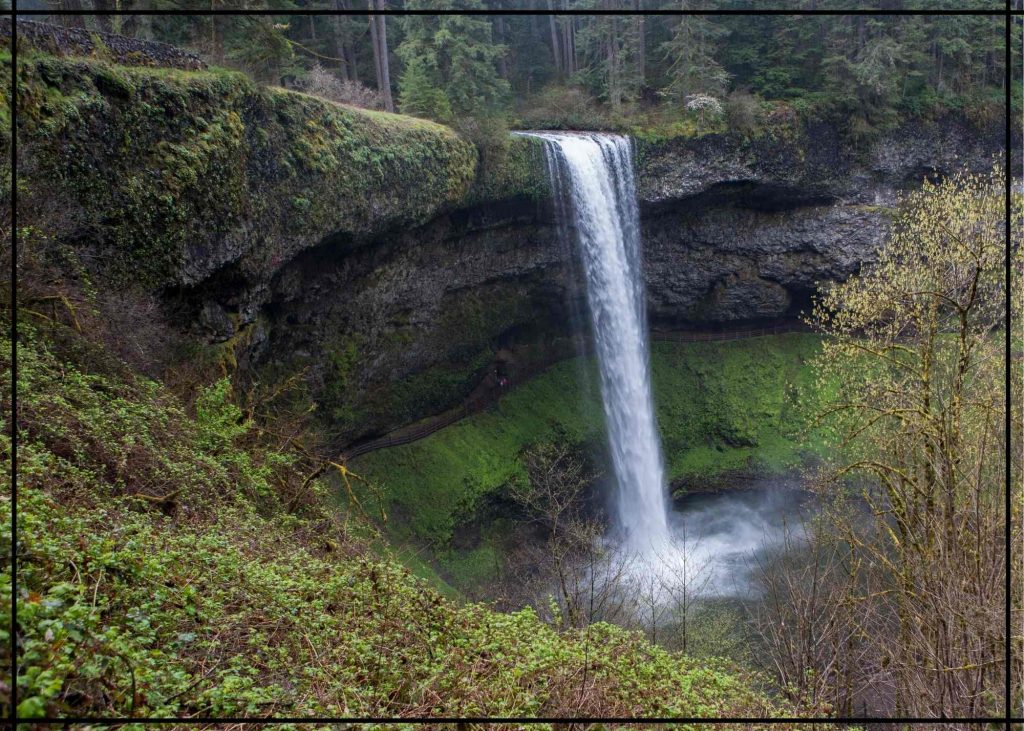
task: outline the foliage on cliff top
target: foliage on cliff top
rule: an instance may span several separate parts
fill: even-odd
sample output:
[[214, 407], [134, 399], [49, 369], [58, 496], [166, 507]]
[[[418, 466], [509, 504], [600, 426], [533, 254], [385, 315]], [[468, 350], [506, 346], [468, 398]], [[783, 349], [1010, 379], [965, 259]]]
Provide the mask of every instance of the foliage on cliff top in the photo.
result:
[[64, 58], [34, 54], [19, 59], [18, 92], [23, 210], [52, 234], [72, 239], [87, 238], [121, 277], [156, 285], [195, 282], [225, 264], [238, 261], [245, 271], [272, 271], [297, 252], [335, 233], [356, 238], [421, 223], [447, 208], [495, 195], [542, 194], [525, 146], [517, 141], [485, 168], [477, 185], [478, 153], [472, 144], [447, 127], [420, 119], [347, 107], [301, 93], [259, 86], [240, 73], [215, 69], [195, 72], [112, 65], [101, 60]]
[[528, 197], [537, 200], [546, 200], [550, 198], [550, 187], [544, 155], [543, 142], [535, 138], [512, 135], [506, 133], [499, 139], [490, 138], [486, 144], [477, 143], [480, 151], [480, 169], [465, 203], [468, 205], [505, 200], [515, 197]]
[[[845, 127], [850, 139], [864, 141], [902, 117], [926, 117], [953, 109], [994, 120], [1002, 116], [1004, 39], [999, 16], [964, 17], [921, 14], [892, 17], [681, 16], [652, 19], [586, 14], [597, 6], [593, 0], [565, 0], [559, 8], [581, 14], [561, 17], [499, 16], [487, 19], [462, 16], [389, 18], [385, 40], [366, 32], [365, 18], [311, 17], [299, 23], [271, 17], [229, 16], [212, 29], [202, 16], [170, 18], [144, 25], [127, 19], [115, 27], [125, 34], [145, 34], [173, 43], [201, 48], [216, 61], [242, 64], [260, 78], [300, 77], [325, 56], [337, 59], [331, 69], [343, 79], [376, 79], [378, 89], [384, 82], [377, 63], [382, 56], [401, 104], [413, 113], [441, 118], [470, 115], [502, 107], [510, 92], [528, 125], [567, 128], [612, 128], [655, 112], [671, 119], [680, 131], [707, 127], [710, 108], [693, 101], [700, 97], [721, 99], [738, 92], [785, 103], [814, 115], [828, 115]], [[394, 0], [392, 8], [508, 8], [505, 0]], [[963, 0], [931, 0], [921, 3], [881, 0], [863, 5], [899, 9], [915, 6], [950, 9], [963, 8]], [[703, 0], [698, 7], [713, 10], [757, 7], [757, 1]], [[849, 0], [814, 0], [817, 10], [850, 8]], [[670, 0], [648, 0], [645, 9], [681, 7]], [[1019, 109], [1020, 84], [1011, 83], [1015, 106]], [[119, 23], [96, 18], [97, 29]], [[1019, 56], [1020, 39], [1014, 35], [1014, 54]], [[1011, 67], [1015, 83], [1020, 73], [1016, 64]], [[606, 7], [632, 8], [627, 2]]]
[[[19, 591], [20, 713], [24, 715], [184, 716], [423, 715], [624, 715], [753, 716], [781, 712], [754, 688], [755, 678], [718, 662], [695, 663], [647, 644], [640, 636], [605, 624], [568, 632], [543, 624], [531, 610], [501, 615], [482, 605], [458, 606], [444, 599], [389, 558], [372, 559], [331, 507], [324, 483], [315, 480], [300, 509], [288, 512], [278, 491], [281, 482], [302, 482], [292, 457], [250, 438], [255, 425], [232, 403], [226, 381], [201, 389], [195, 403], [187, 406], [160, 384], [136, 376], [69, 328], [58, 337], [23, 322], [19, 344]], [[2, 497], [3, 551], [10, 550], [10, 499]], [[10, 369], [3, 368], [3, 390], [8, 393]], [[0, 583], [10, 586], [7, 566]], [[9, 455], [8, 436], [0, 444]]]
[[[734, 342], [681, 344], [654, 342], [651, 353], [654, 399], [669, 480], [700, 484], [730, 470], [779, 471], [796, 467], [820, 448], [816, 438], [804, 432], [809, 411], [803, 399], [815, 398], [809, 362], [819, 347], [819, 338], [807, 333]], [[497, 405], [412, 444], [381, 450], [353, 460], [354, 468], [381, 485], [386, 510], [401, 517], [392, 527], [397, 538], [426, 542], [440, 549], [447, 546], [458, 523], [472, 515], [480, 498], [498, 492], [513, 476], [523, 474], [518, 454], [529, 444], [555, 438], [603, 445], [603, 422], [595, 361], [575, 359], [559, 363], [502, 398]]]

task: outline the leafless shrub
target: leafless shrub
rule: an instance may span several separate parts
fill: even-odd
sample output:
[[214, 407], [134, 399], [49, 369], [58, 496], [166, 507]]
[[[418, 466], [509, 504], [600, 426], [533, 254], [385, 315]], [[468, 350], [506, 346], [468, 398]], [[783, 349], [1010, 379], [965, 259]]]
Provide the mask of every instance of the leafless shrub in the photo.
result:
[[309, 71], [306, 76], [297, 82], [298, 87], [307, 93], [335, 102], [362, 108], [379, 110], [384, 108], [383, 100], [381, 94], [357, 81], [340, 79], [321, 65], [316, 64]]
[[[988, 176], [960, 175], [912, 194], [898, 214], [893, 231], [874, 268], [829, 291], [815, 309], [815, 324], [829, 335], [816, 362], [822, 382], [839, 385], [823, 417], [844, 439], [842, 452], [819, 486], [825, 501], [823, 524], [797, 562], [776, 567], [763, 578], [769, 599], [759, 625], [778, 678], [801, 703], [830, 706], [838, 711], [898, 716], [975, 717], [1002, 711], [1006, 674], [1004, 606], [1006, 570], [1005, 459], [1020, 464], [1020, 416], [1005, 412], [1005, 365], [999, 328], [1004, 319], [1003, 172], [997, 168]], [[1016, 399], [1023, 389], [1018, 368], [1010, 382]], [[1008, 415], [1014, 426], [1008, 443], [1003, 426]], [[1019, 618], [1010, 641], [1020, 646]], [[1019, 523], [1010, 539], [1020, 542]], [[1014, 272], [1022, 266], [1016, 249]]]
[[884, 626], [876, 605], [865, 606], [859, 619], [852, 616], [850, 597], [872, 593], [864, 584], [867, 574], [858, 576], [851, 565], [849, 553], [820, 520], [804, 526], [803, 539], [787, 526], [779, 552], [756, 559], [753, 580], [763, 596], [752, 612], [752, 625], [764, 651], [758, 654], [762, 668], [773, 674], [786, 697], [808, 714], [870, 715], [886, 705], [881, 697], [888, 696], [886, 679], [878, 677], [880, 666], [876, 633]]
[[[651, 641], [671, 646], [685, 653], [690, 650], [695, 616], [713, 578], [710, 557], [700, 555], [701, 535], [690, 537], [684, 524], [671, 539], [670, 549], [657, 566], [652, 566], [647, 573], [645, 590], [640, 593], [640, 603], [644, 607]], [[658, 636], [659, 625], [662, 629], [662, 638]]]
[[530, 107], [521, 111], [522, 121], [525, 126], [534, 128], [583, 129], [605, 128], [609, 126], [608, 121], [600, 114], [596, 100], [581, 87], [554, 84], [544, 88], [539, 94], [530, 99]]
[[735, 90], [726, 97], [724, 107], [725, 115], [730, 129], [744, 135], [750, 135], [758, 133], [763, 125], [765, 115], [757, 98], [748, 92], [741, 90]]
[[534, 446], [523, 454], [529, 480], [515, 482], [510, 487], [511, 495], [522, 507], [544, 537], [540, 542], [524, 546], [518, 551], [517, 570], [513, 571], [515, 582], [521, 587], [519, 601], [533, 606], [549, 621], [574, 627], [584, 627], [594, 622], [604, 621], [630, 627], [636, 623], [636, 589], [628, 579], [634, 568], [635, 558], [615, 550], [604, 538], [605, 525], [586, 511], [585, 491], [596, 476], [588, 471], [580, 455], [566, 443], [556, 442]]

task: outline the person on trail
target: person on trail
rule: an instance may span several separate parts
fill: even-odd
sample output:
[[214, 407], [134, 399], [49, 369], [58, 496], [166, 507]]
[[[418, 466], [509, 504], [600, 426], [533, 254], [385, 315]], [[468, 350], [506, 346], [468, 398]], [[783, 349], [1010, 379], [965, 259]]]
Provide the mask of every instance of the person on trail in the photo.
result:
[[496, 355], [493, 374], [497, 385], [502, 391], [506, 389], [510, 386], [510, 379], [508, 376], [509, 362], [512, 356], [511, 352], [506, 348], [501, 348]]

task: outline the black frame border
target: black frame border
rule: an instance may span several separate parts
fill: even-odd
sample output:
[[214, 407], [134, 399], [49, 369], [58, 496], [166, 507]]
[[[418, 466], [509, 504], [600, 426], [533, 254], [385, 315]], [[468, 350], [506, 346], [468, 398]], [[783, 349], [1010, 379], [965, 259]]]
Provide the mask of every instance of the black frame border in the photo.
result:
[[[12, 121], [11, 154], [11, 355], [11, 588], [11, 716], [5, 721], [17, 727], [21, 721], [40, 726], [81, 724], [108, 727], [132, 723], [152, 725], [245, 724], [273, 726], [282, 724], [405, 725], [506, 724], [529, 725], [559, 723], [586, 724], [857, 724], [1001, 724], [1009, 731], [1015, 725], [1024, 724], [1024, 703], [1015, 716], [1012, 707], [1012, 511], [1012, 351], [1011, 334], [1014, 323], [1011, 311], [1012, 261], [1012, 132], [1011, 85], [1013, 81], [1012, 36], [1015, 26], [1024, 38], [1024, 2], [1007, 0], [1003, 9], [981, 8], [918, 10], [853, 9], [841, 10], [769, 9], [668, 10], [553, 10], [513, 9], [436, 10], [205, 10], [115, 10], [74, 12], [65, 10], [17, 9], [17, 0], [12, 0], [12, 9], [6, 14], [12, 19], [11, 52], [12, 71], [10, 92]], [[1005, 667], [1004, 712], [1002, 716], [952, 718], [910, 717], [765, 717], [710, 718], [692, 717], [413, 717], [406, 718], [372, 717], [196, 717], [192, 718], [128, 717], [70, 717], [19, 719], [17, 712], [18, 691], [17, 624], [18, 575], [17, 570], [17, 250], [17, 18], [40, 16], [116, 16], [123, 16], [337, 16], [473, 15], [478, 16], [590, 16], [599, 15], [638, 16], [977, 16], [1004, 17], [1005, 27], [1004, 68], [1005, 139], [1004, 144], [1005, 200], [1005, 242], [1004, 265], [1006, 307], [1004, 332], [1005, 364], [1005, 437], [1007, 445], [1005, 460]]]

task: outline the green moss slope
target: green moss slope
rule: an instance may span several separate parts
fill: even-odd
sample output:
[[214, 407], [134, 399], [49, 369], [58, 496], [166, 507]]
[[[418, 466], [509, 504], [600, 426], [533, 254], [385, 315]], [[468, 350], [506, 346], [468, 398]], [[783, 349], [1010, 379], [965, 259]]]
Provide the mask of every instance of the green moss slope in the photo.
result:
[[[373, 558], [342, 528], [320, 482], [299, 511], [288, 512], [276, 485], [301, 478], [289, 457], [253, 440], [252, 426], [231, 403], [226, 382], [205, 388], [189, 409], [159, 384], [135, 377], [74, 334], [60, 343], [23, 324], [19, 349], [19, 714], [23, 717], [307, 716], [757, 716], [787, 714], [756, 690], [756, 677], [719, 662], [695, 662], [649, 645], [640, 635], [599, 623], [584, 631], [562, 631], [541, 622], [531, 610], [501, 615], [482, 605], [461, 606], [446, 600], [390, 558]], [[10, 552], [11, 499], [0, 494], [0, 550]], [[0, 602], [10, 602], [10, 567], [0, 571]], [[9, 458], [9, 423], [0, 432], [0, 453]], [[5, 654], [12, 647], [10, 625], [0, 626]], [[0, 386], [10, 390], [9, 368], [1, 368]]]
[[[814, 434], [805, 434], [808, 399], [813, 398], [809, 359], [816, 353], [820, 340], [811, 334], [794, 334], [732, 342], [682, 344], [666, 342], [653, 343], [651, 356], [655, 403], [670, 481], [698, 483], [732, 470], [778, 472], [795, 467], [821, 449]], [[579, 442], [603, 443], [603, 420], [593, 359], [562, 361], [510, 393], [495, 406], [413, 444], [381, 450], [353, 460], [352, 469], [380, 485], [388, 511], [394, 515], [393, 534], [401, 540], [422, 541], [439, 548], [447, 546], [458, 523], [471, 517], [480, 498], [497, 491], [523, 468], [517, 456], [528, 444], [557, 437]]]
[[699, 484], [725, 472], [736, 470], [776, 473], [795, 468], [822, 450], [821, 436], [808, 428], [817, 399], [815, 377], [809, 363], [820, 347], [820, 337], [810, 334], [791, 334], [732, 342], [681, 344], [658, 342], [652, 346], [652, 366], [656, 407], [669, 480]]

